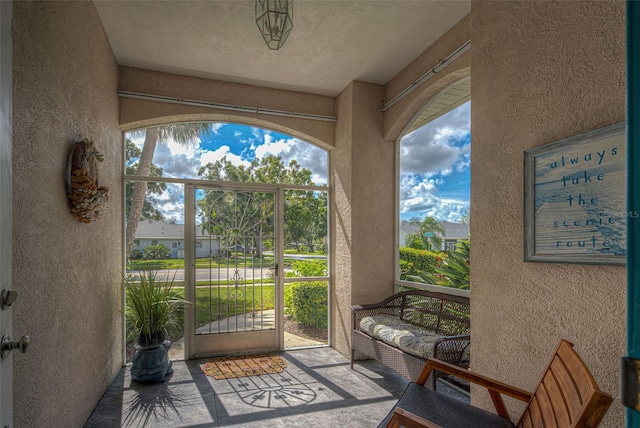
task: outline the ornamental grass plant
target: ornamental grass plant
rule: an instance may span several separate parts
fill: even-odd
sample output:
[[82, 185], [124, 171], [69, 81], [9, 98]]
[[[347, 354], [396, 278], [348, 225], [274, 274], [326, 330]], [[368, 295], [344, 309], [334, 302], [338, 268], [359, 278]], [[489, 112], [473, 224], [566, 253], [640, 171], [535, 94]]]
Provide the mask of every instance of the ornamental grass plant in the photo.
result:
[[174, 333], [183, 326], [181, 320], [184, 304], [190, 303], [180, 297], [180, 293], [174, 289], [175, 273], [172, 279], [161, 280], [156, 278], [156, 272], [150, 271], [141, 271], [133, 276], [127, 276], [124, 280], [126, 292], [127, 341], [139, 338], [149, 338], [162, 337], [166, 334]]

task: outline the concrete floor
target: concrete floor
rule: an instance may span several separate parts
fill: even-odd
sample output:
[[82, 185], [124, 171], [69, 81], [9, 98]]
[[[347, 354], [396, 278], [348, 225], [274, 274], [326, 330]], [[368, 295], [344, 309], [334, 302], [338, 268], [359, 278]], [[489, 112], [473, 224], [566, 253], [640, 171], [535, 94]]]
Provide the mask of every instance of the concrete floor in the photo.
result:
[[[283, 373], [226, 380], [216, 380], [203, 374], [202, 368], [208, 359], [174, 362], [174, 372], [165, 383], [144, 385], [131, 381], [128, 368], [122, 369], [85, 424], [85, 428], [138, 427], [305, 427], [376, 427], [392, 407], [409, 381], [373, 360], [358, 362], [351, 371], [349, 361], [333, 349], [326, 347], [288, 351], [280, 354], [287, 360], [287, 367]], [[455, 391], [446, 391], [455, 396]]]

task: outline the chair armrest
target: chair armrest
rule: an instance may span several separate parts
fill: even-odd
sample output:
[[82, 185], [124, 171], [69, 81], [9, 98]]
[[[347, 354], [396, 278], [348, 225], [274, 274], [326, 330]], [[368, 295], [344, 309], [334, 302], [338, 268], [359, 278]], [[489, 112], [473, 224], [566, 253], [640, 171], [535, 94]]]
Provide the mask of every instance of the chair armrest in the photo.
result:
[[386, 306], [383, 304], [379, 303], [376, 303], [372, 304], [368, 304], [352, 305], [351, 308], [352, 312], [360, 311], [365, 310], [378, 309], [383, 308]]
[[531, 393], [521, 389], [496, 380], [474, 372], [434, 358], [430, 358], [423, 369], [416, 383], [424, 385], [428, 377], [434, 369], [460, 378], [484, 387], [491, 391], [506, 395], [524, 402], [528, 402], [531, 397]]
[[430, 358], [423, 369], [416, 383], [423, 386], [431, 373], [435, 370], [455, 376], [481, 386], [485, 387], [488, 391], [498, 415], [507, 419], [510, 419], [507, 409], [502, 398], [502, 394], [506, 395], [524, 402], [529, 402], [533, 394], [521, 389], [473, 372], [434, 358]]
[[451, 336], [443, 336], [434, 343], [433, 352], [433, 358], [451, 363], [459, 364], [461, 362], [465, 349], [470, 344], [470, 334], [466, 334]]
[[411, 428], [442, 428], [441, 426], [420, 417], [402, 408], [397, 407], [394, 412], [386, 427], [389, 428], [398, 428], [402, 427]]

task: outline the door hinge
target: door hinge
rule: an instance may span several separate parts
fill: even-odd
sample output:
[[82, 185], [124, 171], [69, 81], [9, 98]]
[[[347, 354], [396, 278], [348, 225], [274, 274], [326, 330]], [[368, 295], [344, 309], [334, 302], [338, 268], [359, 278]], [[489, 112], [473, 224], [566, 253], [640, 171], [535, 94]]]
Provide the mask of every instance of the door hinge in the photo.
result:
[[625, 357], [621, 358], [621, 401], [624, 406], [640, 411], [640, 359]]

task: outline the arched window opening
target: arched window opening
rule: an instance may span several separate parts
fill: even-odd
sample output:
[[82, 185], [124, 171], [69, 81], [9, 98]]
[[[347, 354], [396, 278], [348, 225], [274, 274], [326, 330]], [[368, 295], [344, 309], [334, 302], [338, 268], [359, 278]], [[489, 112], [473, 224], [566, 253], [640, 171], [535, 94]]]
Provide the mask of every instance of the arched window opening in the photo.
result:
[[[203, 122], [169, 124], [125, 133], [126, 172], [126, 244], [127, 274], [133, 278], [138, 270], [151, 270], [162, 279], [176, 282], [175, 291], [192, 303], [169, 336], [176, 340], [184, 338], [187, 350], [170, 356], [176, 359], [221, 352], [242, 352], [248, 343], [267, 350], [328, 345], [328, 295], [329, 287], [328, 220], [329, 206], [328, 171], [328, 151], [297, 138], [267, 129], [232, 123]], [[213, 337], [220, 334], [230, 335], [223, 341]], [[132, 348], [135, 337], [129, 337], [128, 348]], [[127, 330], [135, 334], [133, 326], [127, 324]]]
[[469, 289], [469, 264], [470, 164], [470, 83], [468, 78], [451, 86], [431, 101], [412, 122], [398, 142], [399, 166], [398, 230], [397, 279], [400, 287], [423, 288], [438, 286], [465, 290]]

